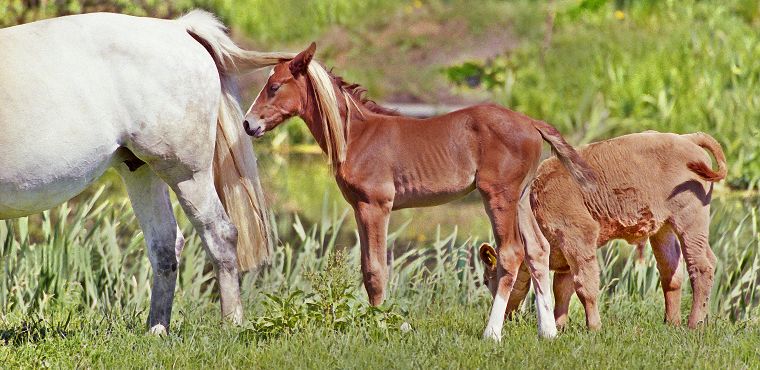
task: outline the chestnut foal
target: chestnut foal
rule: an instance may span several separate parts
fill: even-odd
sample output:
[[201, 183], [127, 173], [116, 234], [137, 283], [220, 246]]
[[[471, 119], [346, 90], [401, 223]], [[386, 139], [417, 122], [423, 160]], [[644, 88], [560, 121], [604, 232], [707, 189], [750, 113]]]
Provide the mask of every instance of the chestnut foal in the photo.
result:
[[386, 109], [363, 97], [364, 89], [329, 74], [317, 63], [310, 63], [317, 47], [313, 44], [291, 60], [284, 60], [275, 66], [267, 82], [245, 117], [244, 128], [251, 136], [260, 137], [290, 117], [299, 116], [304, 120], [319, 146], [329, 155], [338, 186], [354, 210], [360, 237], [362, 275], [371, 305], [382, 304], [388, 275], [386, 264], [386, 235], [391, 210], [438, 205], [461, 197], [476, 189], [482, 194], [499, 250], [499, 286], [484, 337], [500, 340], [507, 301], [522, 259], [526, 258], [537, 293], [539, 336], [550, 337], [557, 335], [549, 295], [548, 244], [540, 233], [530, 208], [528, 188], [539, 164], [543, 139], [550, 144], [563, 164], [581, 185], [593, 187], [594, 174], [556, 129], [548, 124], [496, 105], [479, 105], [429, 119], [408, 118]]

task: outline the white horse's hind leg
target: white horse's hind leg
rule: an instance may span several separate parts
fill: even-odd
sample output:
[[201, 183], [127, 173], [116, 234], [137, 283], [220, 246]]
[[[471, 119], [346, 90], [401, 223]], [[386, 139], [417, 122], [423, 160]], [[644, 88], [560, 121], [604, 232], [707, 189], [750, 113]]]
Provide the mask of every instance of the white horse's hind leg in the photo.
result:
[[171, 185], [177, 195], [181, 205], [200, 237], [216, 271], [220, 291], [222, 316], [237, 324], [241, 323], [243, 317], [240, 290], [236, 247], [237, 241], [237, 230], [235, 226], [230, 220], [224, 209], [215, 189], [211, 169], [204, 171], [196, 172], [192, 178], [183, 180]]
[[125, 165], [120, 165], [119, 170], [125, 184], [136, 216], [142, 229], [148, 249], [148, 255], [153, 271], [153, 279], [148, 326], [151, 333], [161, 335], [166, 334], [169, 328], [177, 275], [179, 256], [184, 246], [184, 239], [178, 228], [171, 205], [167, 186], [147, 165], [143, 165], [134, 172], [130, 172]]

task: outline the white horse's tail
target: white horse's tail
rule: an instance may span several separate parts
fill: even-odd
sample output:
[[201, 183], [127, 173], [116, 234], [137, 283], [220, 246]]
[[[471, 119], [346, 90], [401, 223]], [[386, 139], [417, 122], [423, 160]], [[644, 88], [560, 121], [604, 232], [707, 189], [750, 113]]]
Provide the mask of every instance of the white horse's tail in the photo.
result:
[[257, 161], [250, 142], [244, 132], [242, 124], [243, 116], [238, 100], [237, 86], [232, 74], [237, 65], [243, 65], [253, 68], [269, 65], [282, 57], [287, 58], [289, 54], [265, 53], [245, 51], [236, 46], [227, 35], [225, 26], [208, 12], [196, 10], [176, 20], [186, 28], [187, 32], [206, 48], [214, 59], [221, 79], [222, 95], [217, 123], [216, 144], [213, 164], [216, 189], [228, 214], [238, 229], [237, 253], [239, 268], [243, 271], [251, 270], [268, 261], [273, 241], [272, 231], [257, 171]]

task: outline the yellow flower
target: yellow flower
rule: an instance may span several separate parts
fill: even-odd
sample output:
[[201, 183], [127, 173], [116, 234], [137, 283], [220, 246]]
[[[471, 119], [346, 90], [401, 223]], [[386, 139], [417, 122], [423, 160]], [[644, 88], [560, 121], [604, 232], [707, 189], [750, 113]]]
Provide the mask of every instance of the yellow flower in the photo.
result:
[[619, 20], [624, 20], [625, 18], [625, 14], [624, 12], [620, 10], [616, 10], [614, 13], [615, 18]]
[[418, 0], [415, 0], [413, 3], [415, 8], [417, 8], [417, 9], [421, 8], [423, 4], [422, 5], [422, 1]]

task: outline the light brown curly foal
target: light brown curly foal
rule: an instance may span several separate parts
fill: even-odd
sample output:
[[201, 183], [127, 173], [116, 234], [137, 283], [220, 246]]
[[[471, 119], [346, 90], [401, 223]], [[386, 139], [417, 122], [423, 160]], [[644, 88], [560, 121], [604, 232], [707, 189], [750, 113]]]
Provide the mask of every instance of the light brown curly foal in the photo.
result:
[[[582, 147], [578, 151], [599, 175], [598, 192], [583, 193], [554, 158], [541, 163], [531, 190], [531, 204], [540, 228], [551, 246], [550, 267], [554, 272], [555, 317], [558, 327], [566, 325], [570, 298], [575, 291], [585, 307], [587, 326], [593, 330], [601, 327], [597, 301], [600, 271], [596, 258], [596, 249], [615, 239], [623, 239], [634, 245], [642, 245], [649, 239], [656, 259], [665, 298], [665, 322], [680, 325], [681, 284], [683, 279], [682, 252], [688, 270], [693, 292], [693, 302], [688, 324], [692, 329], [706, 318], [709, 294], [713, 283], [715, 258], [708, 244], [712, 185], [726, 176], [725, 156], [718, 142], [708, 134], [700, 133], [682, 135], [649, 131], [644, 133], [627, 135]], [[516, 280], [507, 308], [508, 315], [517, 308], [529, 290], [530, 278], [523, 266]], [[484, 244], [479, 252], [486, 266], [485, 282], [492, 289], [494, 251], [490, 245]], [[707, 149], [715, 158], [719, 168], [714, 172], [710, 167], [710, 158], [702, 148]]]

